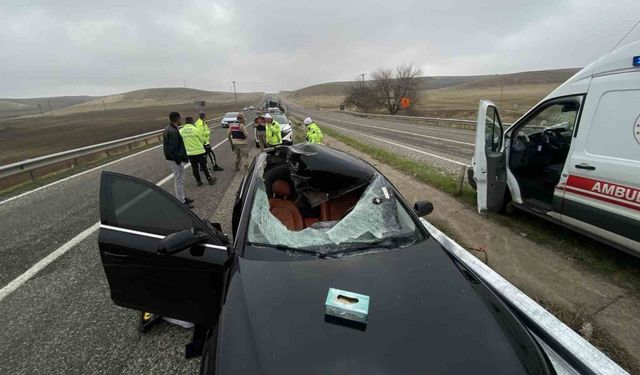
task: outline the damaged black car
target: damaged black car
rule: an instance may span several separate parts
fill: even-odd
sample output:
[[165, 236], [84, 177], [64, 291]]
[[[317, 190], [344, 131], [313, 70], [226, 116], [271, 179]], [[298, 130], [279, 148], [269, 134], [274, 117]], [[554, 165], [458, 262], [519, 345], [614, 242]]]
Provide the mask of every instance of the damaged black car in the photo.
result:
[[360, 159], [322, 145], [302, 144], [269, 149], [257, 156], [237, 192], [232, 219], [232, 244], [216, 225], [201, 219], [163, 189], [139, 178], [108, 172], [102, 174], [100, 197], [101, 207], [100, 252], [113, 300], [119, 306], [150, 312], [210, 327], [201, 362], [202, 374], [334, 374], [357, 373], [394, 374], [548, 374], [554, 372], [545, 354], [522, 323], [490, 289], [428, 233], [418, 217], [431, 213], [432, 205], [424, 200], [411, 207], [382, 173]]

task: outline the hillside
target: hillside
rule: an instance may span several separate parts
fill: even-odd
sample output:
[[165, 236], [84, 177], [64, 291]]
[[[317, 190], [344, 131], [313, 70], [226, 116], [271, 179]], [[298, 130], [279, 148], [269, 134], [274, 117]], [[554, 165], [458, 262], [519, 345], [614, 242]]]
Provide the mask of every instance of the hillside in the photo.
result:
[[[58, 113], [61, 114], [66, 114], [105, 110], [143, 107], [163, 105], [173, 105], [189, 103], [196, 101], [205, 101], [212, 104], [230, 104], [235, 102], [234, 94], [227, 92], [220, 92], [199, 90], [195, 89], [174, 87], [175, 88], [156, 88], [139, 90], [118, 94], [103, 97], [66, 108]], [[257, 101], [263, 93], [237, 93], [238, 101]]]
[[55, 111], [75, 105], [87, 102], [95, 99], [98, 97], [84, 96], [64, 96], [60, 97], [53, 97], [31, 98], [22, 99], [0, 98], [0, 119], [36, 114], [40, 114], [42, 110], [45, 113], [51, 110]]
[[[479, 99], [489, 99], [500, 104], [503, 115], [506, 121], [514, 120], [580, 69], [558, 69], [556, 70], [532, 71], [506, 74], [467, 76], [447, 76], [425, 77], [420, 78], [418, 101], [411, 110], [411, 114], [444, 117], [474, 118]], [[346, 90], [354, 82], [333, 82], [306, 87], [295, 91], [280, 94], [286, 99], [312, 108], [318, 108], [337, 109], [344, 99]], [[380, 108], [375, 112], [384, 113], [384, 109]]]

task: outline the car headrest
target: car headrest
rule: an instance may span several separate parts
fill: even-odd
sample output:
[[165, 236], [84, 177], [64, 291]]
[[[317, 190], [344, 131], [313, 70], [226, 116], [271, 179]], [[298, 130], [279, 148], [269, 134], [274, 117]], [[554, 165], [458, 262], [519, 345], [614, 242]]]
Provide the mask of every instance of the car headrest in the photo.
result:
[[287, 198], [291, 193], [291, 187], [289, 183], [285, 180], [279, 179], [275, 181], [274, 181], [272, 185], [272, 193], [274, 198], [287, 199]]

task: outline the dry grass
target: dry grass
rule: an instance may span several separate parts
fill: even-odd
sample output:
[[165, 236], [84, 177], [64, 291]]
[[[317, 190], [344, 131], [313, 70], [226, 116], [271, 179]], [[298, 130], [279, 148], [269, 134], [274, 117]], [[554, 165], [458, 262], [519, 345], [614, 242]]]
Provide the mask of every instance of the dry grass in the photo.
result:
[[[484, 76], [442, 77], [423, 77], [418, 101], [408, 114], [438, 117], [446, 117], [475, 119], [479, 99], [489, 99], [500, 105], [504, 121], [513, 121], [519, 117], [577, 71], [575, 69], [555, 70]], [[334, 82], [319, 85], [315, 85], [292, 92], [282, 93], [283, 97], [291, 101], [310, 108], [325, 109], [338, 109], [345, 99], [345, 91], [351, 83], [347, 82]], [[385, 113], [381, 107], [375, 113]], [[501, 101], [501, 87], [503, 91]]]

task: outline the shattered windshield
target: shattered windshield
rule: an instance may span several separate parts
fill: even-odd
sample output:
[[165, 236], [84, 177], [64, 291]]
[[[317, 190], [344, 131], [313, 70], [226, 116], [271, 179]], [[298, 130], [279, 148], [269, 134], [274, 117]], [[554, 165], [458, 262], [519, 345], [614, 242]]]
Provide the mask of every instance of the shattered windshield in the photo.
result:
[[[375, 174], [354, 206], [348, 209], [340, 220], [316, 221], [300, 230], [292, 230], [272, 213], [275, 198], [269, 199], [263, 179], [259, 182], [252, 207], [248, 235], [248, 243], [256, 245], [268, 245], [288, 251], [303, 250], [308, 253], [320, 255], [342, 254], [355, 250], [390, 248], [399, 248], [409, 246], [421, 240], [422, 235], [409, 215], [393, 193], [393, 189], [383, 176]], [[317, 193], [309, 198], [316, 198]]]

